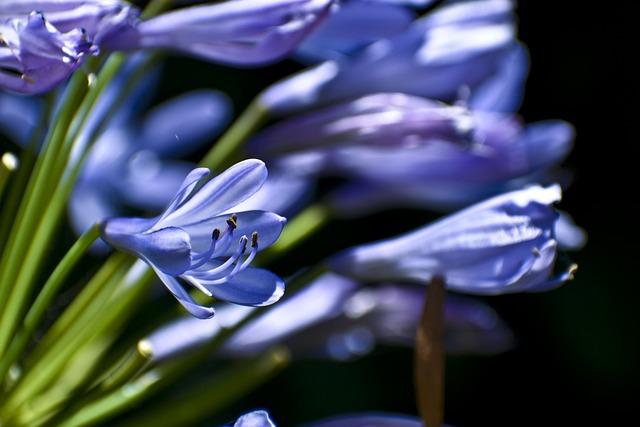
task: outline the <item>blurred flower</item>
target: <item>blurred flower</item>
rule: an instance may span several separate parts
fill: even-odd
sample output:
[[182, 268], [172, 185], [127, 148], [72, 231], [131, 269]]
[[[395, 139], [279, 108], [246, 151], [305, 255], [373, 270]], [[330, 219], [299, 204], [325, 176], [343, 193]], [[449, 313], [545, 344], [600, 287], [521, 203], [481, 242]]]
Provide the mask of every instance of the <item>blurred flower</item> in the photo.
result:
[[65, 33], [61, 33], [52, 25], [48, 23], [42, 13], [33, 12], [24, 18], [9, 19], [0, 24], [0, 88], [21, 93], [38, 93], [47, 91], [65, 81], [83, 62], [87, 55], [94, 55], [98, 54], [98, 49], [81, 29], [73, 29]]
[[546, 188], [536, 186], [500, 195], [444, 218], [432, 224], [401, 236], [370, 244], [354, 247], [332, 257], [329, 262], [331, 269], [340, 274], [368, 282], [393, 281], [409, 281], [427, 285], [434, 276], [443, 276], [449, 290], [475, 294], [497, 294], [548, 290], [556, 287], [573, 277], [574, 265], [558, 276], [551, 276], [556, 258], [557, 243], [554, 230], [558, 215], [552, 204], [560, 200], [561, 192], [560, 187], [556, 185]]
[[17, 145], [21, 147], [26, 147], [36, 128], [38, 116], [43, 109], [43, 100], [37, 97], [28, 97], [4, 91], [0, 91], [0, 132], [5, 134]]
[[[368, 354], [377, 344], [413, 347], [426, 293], [425, 286], [386, 283], [381, 285], [366, 287], [350, 279], [329, 273], [322, 276], [291, 297], [280, 302], [268, 312], [244, 326], [229, 338], [216, 353], [215, 357], [250, 357], [258, 355], [277, 344], [285, 344], [295, 358], [329, 358], [337, 360], [348, 360]], [[448, 295], [445, 309], [445, 347], [449, 354], [496, 354], [510, 349], [513, 344], [513, 334], [495, 311], [478, 300], [456, 295]], [[143, 340], [141, 345], [155, 362], [208, 342], [223, 329], [232, 326], [250, 314], [253, 308], [225, 305], [217, 308], [217, 317], [205, 321], [184, 317], [159, 328]]]
[[[425, 16], [413, 22], [407, 29], [388, 38], [380, 39], [350, 55], [337, 60], [326, 61], [301, 73], [288, 78], [266, 89], [260, 96], [260, 102], [273, 114], [282, 115], [308, 108], [379, 92], [401, 92], [451, 102], [458, 98], [461, 87], [468, 87], [472, 93], [490, 79], [503, 71], [505, 61], [524, 60], [522, 55], [514, 56], [514, 52], [521, 51], [522, 47], [515, 37], [513, 3], [508, 0], [481, 0], [479, 1], [446, 3]], [[323, 60], [327, 57], [327, 43], [319, 43], [320, 49], [316, 59]], [[313, 56], [308, 44], [304, 54], [307, 59]], [[519, 101], [516, 90], [512, 103]]]
[[69, 203], [70, 219], [76, 232], [81, 233], [96, 222], [102, 219], [122, 214], [125, 206], [143, 211], [158, 212], [171, 201], [171, 195], [178, 190], [185, 175], [195, 167], [193, 163], [178, 159], [210, 141], [230, 120], [230, 102], [222, 93], [211, 90], [198, 90], [182, 94], [156, 106], [140, 118], [134, 107], [126, 106], [119, 110], [120, 118], [110, 122], [94, 143], [78, 178]]
[[160, 49], [175, 51], [203, 59], [238, 65], [258, 65], [279, 60], [295, 48], [302, 39], [326, 17], [333, 5], [333, 0], [238, 0], [219, 3], [201, 5], [174, 10], [146, 20], [132, 19], [127, 28], [122, 27], [105, 39], [103, 45], [111, 50]]
[[[194, 191], [199, 182], [209, 171], [204, 168], [195, 169], [186, 178], [172, 202], [162, 215], [154, 218], [112, 218], [100, 222], [101, 237], [111, 246], [137, 256], [151, 266], [170, 291], [193, 316], [200, 318], [213, 317], [214, 309], [197, 304], [181, 284], [181, 280], [195, 287], [209, 296], [242, 305], [259, 306], [275, 303], [282, 295], [285, 287], [282, 280], [267, 270], [249, 267], [258, 250], [269, 246], [278, 238], [286, 220], [275, 213], [260, 211], [246, 211], [231, 215], [224, 213], [252, 195], [260, 188], [267, 176], [266, 166], [258, 160], [247, 160], [237, 164]], [[236, 247], [234, 243], [236, 234], [241, 236]], [[250, 254], [245, 258], [248, 249]]]
[[401, 93], [380, 93], [337, 104], [286, 119], [262, 131], [248, 141], [247, 152], [281, 168], [305, 174], [336, 175], [347, 178], [348, 182], [330, 195], [335, 211], [345, 215], [360, 214], [387, 207], [415, 206], [448, 210], [462, 207], [479, 200], [545, 178], [549, 183], [553, 177], [546, 177], [570, 152], [574, 135], [573, 127], [566, 122], [551, 120], [524, 125], [518, 115], [474, 110]]

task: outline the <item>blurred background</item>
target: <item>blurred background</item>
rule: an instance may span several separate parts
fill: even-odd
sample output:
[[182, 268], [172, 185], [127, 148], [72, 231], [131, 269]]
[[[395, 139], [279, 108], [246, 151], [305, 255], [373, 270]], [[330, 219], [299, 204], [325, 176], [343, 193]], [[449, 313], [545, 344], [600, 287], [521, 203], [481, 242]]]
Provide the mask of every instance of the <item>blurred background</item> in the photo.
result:
[[[446, 422], [454, 426], [617, 425], [639, 418], [640, 349], [638, 331], [640, 327], [640, 291], [635, 254], [637, 250], [636, 188], [637, 138], [631, 127], [638, 121], [636, 69], [630, 62], [638, 50], [636, 32], [631, 21], [630, 2], [615, 2], [594, 7], [578, 1], [522, 0], [518, 5], [521, 38], [529, 48], [532, 63], [521, 113], [526, 122], [548, 119], [564, 119], [577, 127], [575, 148], [565, 164], [573, 173], [573, 183], [565, 192], [560, 208], [570, 213], [590, 235], [586, 248], [566, 256], [579, 266], [575, 279], [557, 290], [539, 294], [521, 294], [485, 298], [514, 330], [518, 341], [515, 349], [496, 356], [449, 356], [446, 362]], [[367, 357], [351, 362], [314, 361], [296, 362], [254, 394], [218, 416], [218, 422], [224, 423], [253, 408], [267, 408], [280, 426], [289, 426], [336, 414], [361, 411], [383, 411], [416, 414], [412, 375], [413, 354], [407, 349], [379, 347]], [[289, 60], [261, 70], [238, 70], [182, 59], [169, 62], [164, 90], [168, 93], [194, 87], [213, 87], [231, 93], [238, 113], [262, 87], [300, 68]], [[297, 252], [295, 263], [311, 262], [332, 249], [327, 236], [359, 242], [368, 231], [366, 222], [343, 224], [337, 222]], [[405, 224], [423, 224], [434, 218], [427, 212], [403, 212]], [[289, 273], [285, 259], [276, 271]], [[240, 77], [242, 86], [231, 86]], [[179, 77], [188, 70], [190, 79]]]
[[[638, 237], [637, 200], [637, 135], [631, 127], [639, 122], [637, 68], [630, 65], [638, 51], [637, 34], [631, 21], [630, 2], [616, 2], [591, 6], [579, 1], [520, 0], [517, 11], [520, 18], [520, 37], [529, 47], [532, 64], [521, 114], [527, 122], [555, 118], [571, 122], [577, 129], [576, 145], [566, 164], [574, 173], [574, 183], [566, 190], [560, 208], [571, 213], [577, 224], [588, 230], [589, 240], [585, 249], [567, 256], [579, 266], [576, 279], [549, 293], [513, 295], [485, 298], [514, 329], [518, 339], [517, 348], [497, 356], [450, 356], [446, 362], [446, 423], [459, 426], [622, 425], [639, 418], [640, 376], [640, 291], [637, 266]], [[416, 414], [412, 385], [412, 353], [407, 349], [379, 348], [366, 358], [351, 362], [298, 362], [249, 398], [250, 407], [267, 407], [279, 425], [286, 426], [338, 413], [375, 410]], [[249, 409], [246, 400], [236, 413]]]

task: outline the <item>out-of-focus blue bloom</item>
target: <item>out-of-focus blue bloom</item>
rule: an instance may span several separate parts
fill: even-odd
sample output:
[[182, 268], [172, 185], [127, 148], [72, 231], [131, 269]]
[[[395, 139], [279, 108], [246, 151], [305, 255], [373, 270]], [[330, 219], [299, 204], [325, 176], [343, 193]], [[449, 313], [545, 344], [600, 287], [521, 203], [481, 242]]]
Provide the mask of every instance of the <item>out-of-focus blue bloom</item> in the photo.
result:
[[[281, 302], [264, 315], [248, 324], [227, 340], [215, 356], [220, 357], [242, 357], [259, 355], [275, 344], [285, 344], [295, 358], [330, 358], [338, 360], [348, 360], [367, 354], [378, 344], [413, 347], [426, 292], [425, 286], [388, 284], [365, 287], [354, 281], [334, 274], [325, 274], [291, 297]], [[462, 296], [451, 295], [446, 299], [445, 316], [445, 347], [449, 354], [494, 354], [508, 350], [513, 344], [513, 335], [509, 328], [491, 308], [479, 301]], [[144, 339], [144, 348], [149, 349], [153, 360], [161, 360], [209, 341], [223, 329], [233, 325], [247, 316], [253, 309], [237, 306], [225, 305], [217, 308], [218, 316], [202, 322], [186, 316], [157, 330]]]
[[153, 108], [140, 120], [134, 120], [133, 112], [116, 120], [99, 136], [86, 160], [70, 198], [69, 211], [71, 221], [76, 232], [81, 233], [93, 224], [102, 219], [122, 214], [124, 206], [144, 211], [158, 212], [169, 203], [185, 177], [194, 165], [188, 161], [173, 160], [190, 153], [217, 134], [230, 120], [230, 102], [223, 94], [210, 90], [199, 90], [186, 93], [165, 102]]
[[417, 206], [447, 210], [461, 207], [501, 192], [522, 186], [535, 180], [540, 181], [544, 175], [560, 164], [570, 152], [574, 134], [573, 127], [566, 122], [553, 120], [523, 125], [521, 118], [513, 114], [469, 110], [464, 106], [448, 105], [423, 98], [397, 93], [371, 95], [286, 119], [258, 133], [247, 144], [248, 152], [282, 168], [308, 174], [339, 175], [348, 178], [348, 184], [332, 194], [334, 209], [344, 215], [352, 215], [392, 206]]
[[261, 187], [267, 177], [265, 164], [258, 160], [246, 160], [235, 165], [202, 186], [199, 190], [194, 190], [201, 179], [209, 173], [208, 169], [200, 168], [193, 170], [185, 179], [174, 199], [162, 215], [154, 218], [112, 218], [100, 222], [100, 236], [111, 246], [137, 256], [151, 266], [170, 291], [193, 316], [200, 318], [208, 318], [214, 315], [214, 308], [198, 305], [181, 284], [181, 280], [195, 287], [207, 295], [241, 305], [260, 306], [275, 303], [284, 293], [284, 283], [279, 277], [264, 269], [249, 267], [258, 250], [270, 246], [279, 236], [286, 220], [277, 214], [263, 211], [248, 211], [231, 214], [223, 214], [251, 196]]
[[271, 419], [267, 411], [261, 410], [257, 410], [245, 414], [238, 418], [238, 420], [234, 423], [233, 427], [275, 427], [275, 425]]
[[546, 188], [536, 186], [500, 195], [470, 207], [427, 226], [397, 237], [348, 249], [332, 257], [329, 264], [336, 273], [368, 282], [393, 281], [409, 281], [427, 285], [435, 276], [442, 276], [449, 290], [475, 294], [499, 294], [517, 292], [545, 291], [557, 287], [573, 276], [574, 266], [558, 276], [552, 275], [558, 247], [554, 230], [558, 215], [552, 204], [561, 198], [561, 188], [557, 185]]
[[127, 28], [121, 27], [107, 38], [103, 39], [103, 46], [113, 50], [129, 50], [153, 48], [175, 51], [207, 60], [217, 61], [237, 65], [257, 65], [271, 62], [281, 59], [297, 46], [299, 42], [326, 17], [334, 4], [334, 0], [238, 0], [214, 4], [201, 5], [174, 10], [146, 20], [132, 20]]
[[337, 12], [332, 14], [314, 31], [299, 44], [294, 53], [294, 57], [298, 60], [305, 63], [316, 63], [321, 60], [332, 60], [341, 61], [354, 54], [359, 50], [376, 41], [391, 37], [407, 29], [416, 17], [415, 12], [403, 7], [399, 7], [381, 2], [368, 2], [355, 1], [342, 4]]
[[20, 93], [41, 93], [49, 90], [66, 80], [84, 61], [87, 55], [95, 55], [99, 52], [97, 48], [82, 30], [76, 28], [62, 34], [52, 25], [48, 23], [42, 13], [32, 12], [28, 17], [22, 18], [10, 19], [0, 24], [0, 88]]
[[10, 138], [13, 142], [22, 147], [26, 146], [31, 138], [36, 127], [38, 117], [43, 108], [43, 100], [37, 97], [29, 97], [4, 91], [0, 91], [0, 131]]
[[[451, 102], [458, 98], [461, 87], [468, 87], [473, 95], [475, 88], [502, 71], [504, 61], [514, 61], [513, 51], [523, 49], [515, 37], [513, 4], [510, 0], [481, 0], [446, 4], [416, 21], [404, 31], [387, 39], [381, 39], [343, 60], [328, 61], [272, 86], [261, 94], [259, 101], [275, 114], [288, 114], [302, 109], [379, 92], [401, 92]], [[318, 61], [326, 58], [326, 44], [320, 42], [321, 50], [318, 55]], [[306, 48], [304, 56], [308, 58], [313, 54]]]

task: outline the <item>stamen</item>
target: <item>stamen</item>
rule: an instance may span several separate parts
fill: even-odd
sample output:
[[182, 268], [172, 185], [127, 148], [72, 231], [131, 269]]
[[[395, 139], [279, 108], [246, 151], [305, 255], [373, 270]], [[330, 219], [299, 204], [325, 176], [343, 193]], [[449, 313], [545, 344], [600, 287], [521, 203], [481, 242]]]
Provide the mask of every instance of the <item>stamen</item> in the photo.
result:
[[185, 275], [181, 276], [179, 276], [183, 279], [206, 295], [210, 297], [212, 297], [212, 293], [208, 290], [197, 280], [191, 276]]
[[227, 223], [228, 225], [232, 230], [237, 228], [237, 216], [236, 214], [232, 214], [232, 215], [228, 220], [227, 218]]
[[212, 232], [212, 242], [210, 246], [206, 251], [192, 255], [192, 264], [190, 269], [196, 269], [205, 264], [208, 260], [216, 258], [225, 253], [231, 245], [232, 241], [233, 232], [237, 227], [237, 215], [234, 214], [226, 220], [227, 226], [222, 233], [217, 227]]
[[252, 236], [251, 245], [251, 251], [249, 255], [242, 264], [241, 267], [240, 271], [244, 270], [252, 262], [256, 255], [258, 251], [258, 234], [257, 232], [253, 232]]
[[217, 245], [220, 234], [220, 230], [216, 228], [213, 230], [211, 239], [212, 239], [211, 245], [210, 245], [209, 249], [203, 252], [192, 255], [192, 260], [191, 269], [195, 269], [201, 266], [209, 260], [214, 252]]
[[236, 251], [229, 259], [219, 266], [205, 272], [208, 275], [213, 275], [221, 273], [226, 270], [236, 261], [243, 255], [246, 250], [248, 239], [246, 236], [242, 236], [240, 240], [238, 248]]

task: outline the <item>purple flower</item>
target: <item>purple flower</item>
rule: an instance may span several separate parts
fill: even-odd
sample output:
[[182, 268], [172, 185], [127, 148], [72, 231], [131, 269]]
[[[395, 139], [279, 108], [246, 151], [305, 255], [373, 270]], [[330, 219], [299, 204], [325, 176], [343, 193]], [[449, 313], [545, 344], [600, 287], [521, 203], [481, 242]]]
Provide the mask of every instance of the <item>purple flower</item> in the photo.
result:
[[558, 244], [555, 237], [554, 230], [558, 215], [552, 204], [560, 200], [561, 192], [560, 187], [556, 185], [546, 188], [536, 186], [500, 195], [470, 207], [422, 228], [397, 237], [348, 249], [332, 257], [329, 262], [331, 269], [340, 274], [369, 282], [392, 281], [409, 281], [427, 285], [434, 276], [443, 276], [449, 290], [475, 294], [499, 294], [517, 292], [544, 291], [557, 287], [573, 276], [575, 265], [558, 276], [553, 276]]
[[[414, 22], [404, 31], [385, 39], [378, 40], [348, 57], [333, 61], [326, 61], [315, 67], [286, 79], [270, 87], [261, 94], [260, 102], [274, 114], [283, 115], [302, 109], [379, 92], [402, 92], [450, 102], [458, 98], [462, 87], [470, 88], [473, 95], [475, 89], [497, 74], [503, 72], [504, 62], [513, 60], [513, 51], [522, 49], [515, 37], [515, 19], [512, 2], [508, 0], [483, 0], [470, 2], [457, 2], [446, 4]], [[322, 43], [319, 58], [326, 58], [326, 45]], [[311, 51], [307, 49], [304, 57], [311, 57]]]
[[416, 206], [447, 210], [460, 207], [529, 182], [539, 181], [567, 156], [572, 146], [574, 133], [572, 126], [557, 119], [524, 125], [518, 115], [474, 110], [405, 94], [382, 93], [362, 97], [353, 101], [340, 103], [286, 119], [258, 133], [247, 144], [248, 152], [284, 169], [296, 171], [303, 174], [338, 175], [348, 178], [348, 183], [331, 194], [333, 209], [343, 215], [354, 215], [392, 206]]
[[59, 31], [45, 19], [42, 13], [32, 12], [28, 17], [12, 19], [0, 24], [0, 87], [14, 92], [31, 94], [45, 92], [55, 87], [66, 80], [84, 61], [87, 55], [97, 55], [98, 49], [81, 29], [73, 29], [65, 33]]
[[0, 23], [10, 18], [22, 18], [34, 11], [41, 12], [46, 18], [48, 22], [62, 32], [67, 32], [80, 28], [90, 39], [99, 44], [100, 40], [120, 25], [126, 23], [129, 18], [138, 14], [138, 10], [125, 1], [115, 0], [3, 0], [0, 4]]
[[[330, 358], [338, 360], [354, 359], [369, 352], [378, 344], [413, 347], [426, 292], [425, 286], [387, 283], [375, 286], [363, 287], [358, 282], [330, 273], [321, 276], [296, 294], [274, 307], [268, 312], [247, 324], [229, 338], [214, 356], [219, 357], [253, 357], [278, 344], [284, 344], [296, 358]], [[465, 296], [451, 295], [447, 298], [445, 310], [445, 347], [449, 354], [493, 354], [508, 350], [513, 344], [513, 334], [493, 309], [479, 301]], [[160, 328], [141, 341], [154, 360], [161, 360], [203, 344], [215, 337], [222, 329], [234, 325], [252, 312], [251, 308], [228, 305], [218, 307], [216, 318], [200, 321], [191, 317], [183, 317]]]
[[332, 8], [333, 0], [239, 0], [189, 7], [171, 11], [144, 21], [132, 20], [126, 28], [122, 27], [108, 37], [104, 38], [103, 45], [111, 50], [164, 49], [213, 61], [239, 65], [254, 65], [268, 63], [281, 59], [296, 47], [301, 40], [325, 18]]
[[277, 214], [263, 211], [248, 211], [231, 214], [225, 213], [255, 193], [268, 177], [265, 165], [260, 160], [246, 160], [235, 165], [202, 186], [198, 191], [194, 190], [199, 182], [209, 171], [204, 168], [195, 169], [187, 176], [175, 197], [163, 214], [154, 218], [112, 218], [100, 222], [100, 236], [111, 246], [137, 256], [151, 266], [166, 286], [191, 314], [199, 318], [207, 318], [214, 315], [214, 308], [198, 305], [183, 286], [181, 281], [193, 286], [209, 296], [241, 305], [260, 306], [272, 304], [280, 298], [284, 291], [284, 284], [280, 278], [267, 270], [249, 267], [258, 250], [270, 246], [279, 236], [286, 220]]

